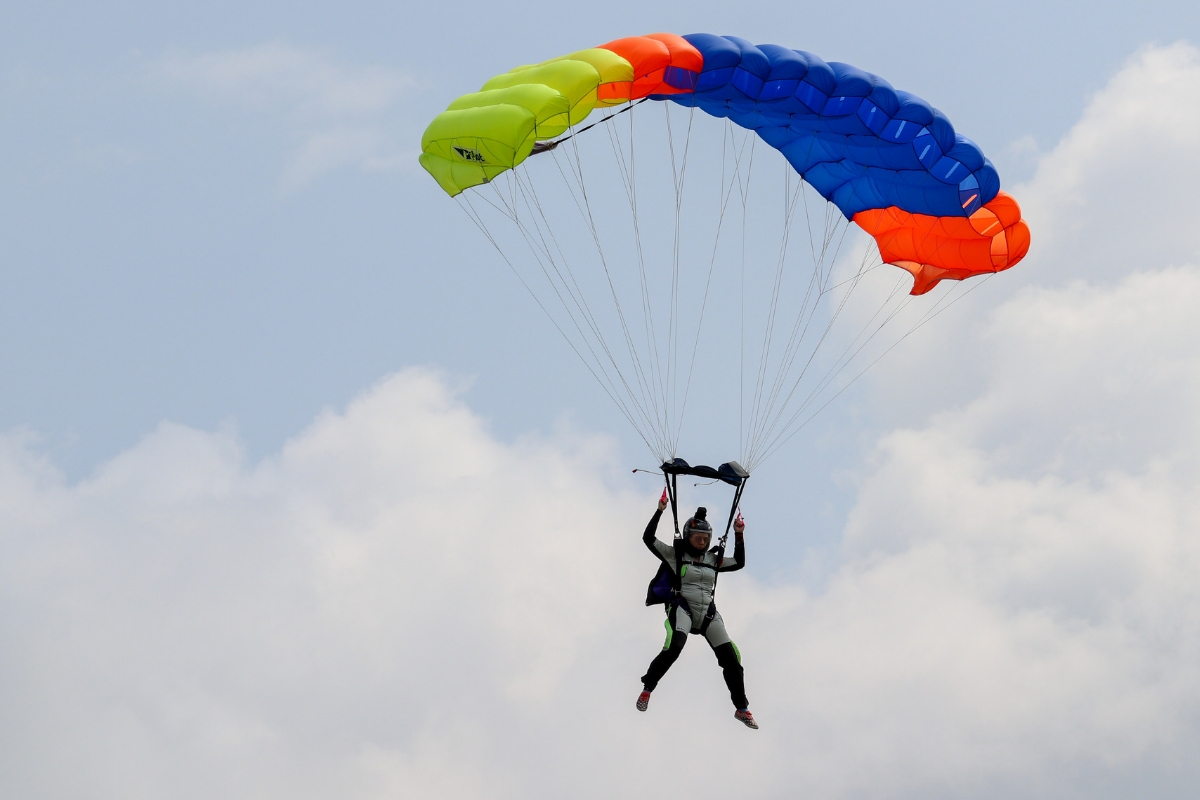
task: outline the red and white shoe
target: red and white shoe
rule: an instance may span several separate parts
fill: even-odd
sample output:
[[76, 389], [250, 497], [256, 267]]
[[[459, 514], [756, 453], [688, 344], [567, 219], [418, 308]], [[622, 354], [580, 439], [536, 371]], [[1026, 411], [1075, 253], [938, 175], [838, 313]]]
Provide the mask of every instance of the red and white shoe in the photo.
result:
[[751, 729], [760, 729], [749, 710], [736, 710], [734, 715], [736, 719]]
[[648, 691], [643, 691], [639, 696], [636, 705], [637, 710], [641, 712], [647, 711], [651, 693]]

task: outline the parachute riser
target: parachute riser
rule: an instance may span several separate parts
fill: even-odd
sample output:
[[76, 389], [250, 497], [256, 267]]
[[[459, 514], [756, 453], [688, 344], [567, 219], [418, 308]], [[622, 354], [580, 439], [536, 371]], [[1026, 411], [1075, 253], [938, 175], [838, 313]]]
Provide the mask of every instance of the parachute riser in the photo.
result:
[[679, 524], [677, 500], [677, 475], [668, 473], [664, 473], [665, 481], [673, 518], [675, 539], [681, 539], [682, 535]]
[[740, 504], [740, 498], [742, 495], [745, 485], [748, 480], [747, 475], [736, 488], [733, 500], [731, 505], [725, 530], [718, 544], [722, 551], [724, 550], [731, 527]]
[[720, 566], [724, 559], [726, 544], [730, 528], [733, 522], [735, 514], [740, 504], [740, 498], [744, 489], [745, 484], [748, 480], [748, 476], [742, 478], [741, 482], [737, 487], [731, 506], [725, 531], [718, 544], [718, 568], [714, 575], [712, 591], [714, 598], [720, 573]]

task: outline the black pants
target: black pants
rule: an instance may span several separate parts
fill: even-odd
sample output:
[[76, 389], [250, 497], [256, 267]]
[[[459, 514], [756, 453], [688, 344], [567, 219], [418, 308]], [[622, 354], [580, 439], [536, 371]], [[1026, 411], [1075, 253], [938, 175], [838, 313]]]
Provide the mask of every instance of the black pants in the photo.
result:
[[[712, 649], [720, 666], [734, 706], [739, 709], [748, 708], [744, 685], [744, 673], [737, 651], [732, 642], [727, 642]], [[674, 630], [669, 646], [663, 649], [652, 661], [647, 672], [641, 679], [646, 691], [653, 691], [661, 679], [678, 658], [687, 641], [688, 634]]]

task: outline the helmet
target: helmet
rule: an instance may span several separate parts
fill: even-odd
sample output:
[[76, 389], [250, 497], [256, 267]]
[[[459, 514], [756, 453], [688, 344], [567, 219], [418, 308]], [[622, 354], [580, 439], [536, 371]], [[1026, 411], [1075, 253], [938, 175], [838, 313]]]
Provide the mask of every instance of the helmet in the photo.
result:
[[689, 537], [694, 533], [706, 533], [711, 537], [713, 531], [712, 527], [706, 519], [707, 511], [706, 507], [698, 507], [694, 516], [686, 521], [683, 527], [682, 533], [685, 538]]

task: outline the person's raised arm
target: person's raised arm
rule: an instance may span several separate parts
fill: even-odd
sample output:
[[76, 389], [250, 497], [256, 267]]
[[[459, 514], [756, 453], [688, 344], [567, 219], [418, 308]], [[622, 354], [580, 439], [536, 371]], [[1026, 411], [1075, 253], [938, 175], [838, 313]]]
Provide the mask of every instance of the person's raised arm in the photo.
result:
[[739, 513], [734, 523], [735, 546], [731, 564], [729, 559], [723, 559], [718, 571], [735, 571], [745, 567], [745, 547], [744, 540], [745, 522]]
[[667, 492], [664, 490], [657, 507], [643, 534], [643, 542], [656, 556], [670, 563], [673, 559], [674, 551], [670, 545], [660, 542], [655, 535], [661, 516], [667, 504]]

